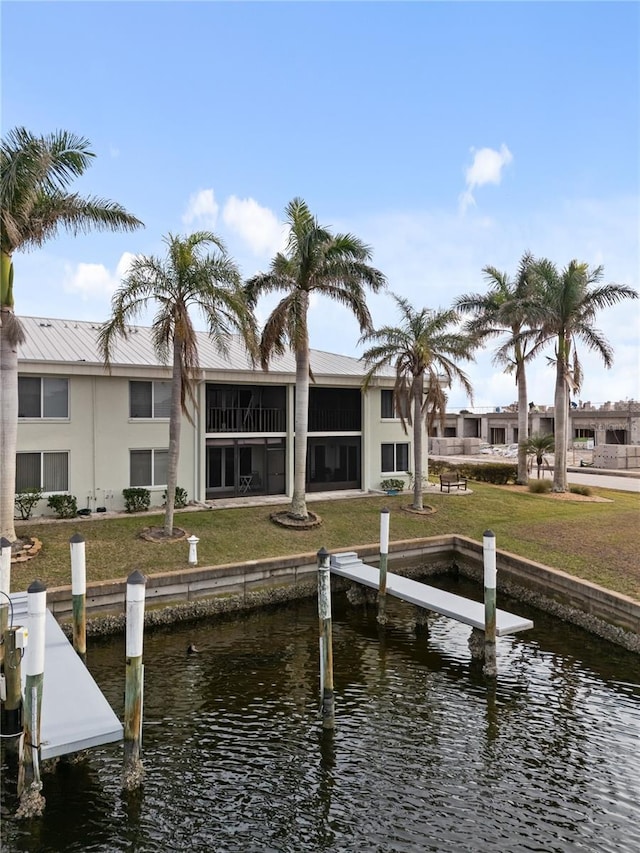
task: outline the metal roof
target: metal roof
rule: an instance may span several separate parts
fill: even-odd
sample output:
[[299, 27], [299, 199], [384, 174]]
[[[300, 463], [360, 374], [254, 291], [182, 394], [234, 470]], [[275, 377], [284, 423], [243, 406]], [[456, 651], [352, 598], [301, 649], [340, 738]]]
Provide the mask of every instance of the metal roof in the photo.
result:
[[[19, 363], [75, 364], [98, 368], [101, 373], [105, 370], [96, 345], [100, 324], [86, 321], [28, 317], [20, 317], [26, 336], [26, 342], [19, 347]], [[115, 342], [112, 360], [112, 367], [163, 367], [153, 348], [151, 327], [131, 326], [126, 338], [119, 337]], [[236, 335], [231, 338], [227, 357], [219, 353], [206, 332], [196, 332], [200, 365], [205, 374], [210, 371], [225, 371], [238, 372], [255, 371], [240, 337]], [[312, 349], [310, 354], [311, 368], [315, 376], [364, 377], [365, 364], [358, 358]], [[295, 358], [291, 351], [275, 358], [270, 363], [269, 373], [295, 375]], [[393, 371], [383, 371], [382, 375], [393, 376]]]

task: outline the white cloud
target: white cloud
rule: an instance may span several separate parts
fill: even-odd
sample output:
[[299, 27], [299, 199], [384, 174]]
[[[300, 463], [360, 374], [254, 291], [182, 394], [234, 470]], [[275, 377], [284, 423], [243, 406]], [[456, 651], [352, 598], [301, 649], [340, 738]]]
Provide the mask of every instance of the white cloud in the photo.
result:
[[79, 295], [83, 301], [96, 300], [110, 298], [126, 275], [135, 255], [129, 252], [124, 252], [120, 258], [114, 272], [109, 271], [103, 264], [78, 263], [74, 266], [66, 263], [63, 284], [63, 288], [66, 293]]
[[238, 234], [255, 255], [266, 256], [270, 257], [276, 253], [283, 250], [286, 244], [286, 228], [269, 208], [262, 207], [252, 198], [240, 199], [232, 194], [225, 203], [223, 211], [223, 219], [226, 225]]
[[191, 195], [188, 202], [187, 207], [182, 217], [182, 221], [187, 225], [195, 224], [209, 228], [215, 228], [219, 211], [219, 206], [215, 199], [214, 193], [213, 189], [202, 189]]
[[503, 170], [514, 158], [506, 145], [502, 144], [499, 151], [489, 148], [482, 148], [478, 150], [471, 147], [471, 151], [474, 155], [472, 164], [466, 171], [466, 188], [460, 198], [460, 206], [463, 213], [470, 206], [475, 206], [475, 199], [473, 193], [476, 188], [488, 184], [500, 185]]

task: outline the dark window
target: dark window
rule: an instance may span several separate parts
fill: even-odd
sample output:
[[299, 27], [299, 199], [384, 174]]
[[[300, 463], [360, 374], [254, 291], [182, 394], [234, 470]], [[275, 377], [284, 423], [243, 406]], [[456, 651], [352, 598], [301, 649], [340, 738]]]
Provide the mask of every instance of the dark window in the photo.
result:
[[383, 473], [392, 472], [405, 472], [409, 470], [409, 443], [385, 443], [381, 445], [381, 469]]
[[18, 410], [20, 418], [68, 418], [68, 379], [53, 377], [34, 377], [20, 376], [18, 380]]
[[393, 390], [381, 390], [381, 417], [390, 419], [394, 417], [394, 413]]
[[130, 450], [130, 487], [145, 487], [166, 485], [167, 479], [168, 450]]
[[166, 418], [170, 417], [171, 393], [171, 383], [167, 381], [130, 381], [129, 385], [130, 391], [130, 418]]
[[24, 453], [20, 452], [16, 454], [16, 492], [19, 493], [40, 488], [45, 492], [63, 492], [68, 490], [68, 452], [32, 452]]

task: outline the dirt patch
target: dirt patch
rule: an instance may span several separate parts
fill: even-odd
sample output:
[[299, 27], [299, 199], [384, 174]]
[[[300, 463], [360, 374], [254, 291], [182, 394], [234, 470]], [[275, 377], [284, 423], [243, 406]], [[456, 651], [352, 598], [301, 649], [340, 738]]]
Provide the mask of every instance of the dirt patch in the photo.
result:
[[174, 527], [171, 535], [166, 535], [163, 527], [150, 527], [144, 529], [139, 535], [144, 540], [156, 543], [170, 543], [183, 540], [187, 538], [187, 532], [180, 528]]
[[423, 505], [423, 508], [420, 510], [414, 508], [410, 505], [402, 507], [403, 511], [411, 514], [427, 516], [435, 514], [438, 510], [432, 506], [428, 505]]
[[512, 485], [499, 487], [507, 490], [530, 494], [542, 498], [546, 498], [554, 500], [560, 500], [576, 502], [592, 502], [609, 503], [613, 500], [593, 495], [582, 495], [568, 491], [560, 493], [548, 492], [537, 494], [529, 491], [528, 486]]
[[270, 520], [279, 525], [288, 529], [301, 530], [309, 530], [318, 527], [322, 524], [322, 520], [320, 516], [308, 510], [308, 515], [307, 519], [298, 519], [291, 515], [288, 510], [276, 512], [270, 514]]

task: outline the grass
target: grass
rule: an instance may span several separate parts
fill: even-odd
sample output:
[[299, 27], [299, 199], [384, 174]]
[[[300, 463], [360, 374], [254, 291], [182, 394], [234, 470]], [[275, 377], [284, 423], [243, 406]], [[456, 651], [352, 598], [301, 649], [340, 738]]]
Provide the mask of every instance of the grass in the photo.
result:
[[[408, 494], [315, 502], [310, 507], [324, 519], [322, 527], [308, 531], [291, 531], [274, 525], [269, 518], [274, 506], [176, 512], [174, 524], [199, 537], [198, 560], [200, 567], [314, 551], [323, 546], [330, 551], [378, 542], [379, 535], [379, 510], [386, 505], [391, 511], [390, 540], [456, 533], [481, 541], [483, 532], [489, 528], [496, 534], [497, 547], [561, 570], [640, 600], [640, 494], [594, 489], [592, 494], [611, 499], [612, 503], [560, 500], [473, 482], [473, 494], [466, 496], [431, 494], [425, 500], [438, 511], [425, 517], [401, 511], [411, 502]], [[17, 535], [38, 537], [44, 545], [35, 560], [12, 567], [12, 590], [25, 589], [36, 576], [49, 587], [70, 585], [69, 536], [79, 531], [86, 539], [87, 582], [123, 578], [136, 568], [148, 575], [187, 567], [188, 544], [184, 541], [168, 544], [149, 543], [138, 537], [143, 527], [161, 524], [162, 516], [134, 516], [49, 523], [28, 522], [19, 526]]]

